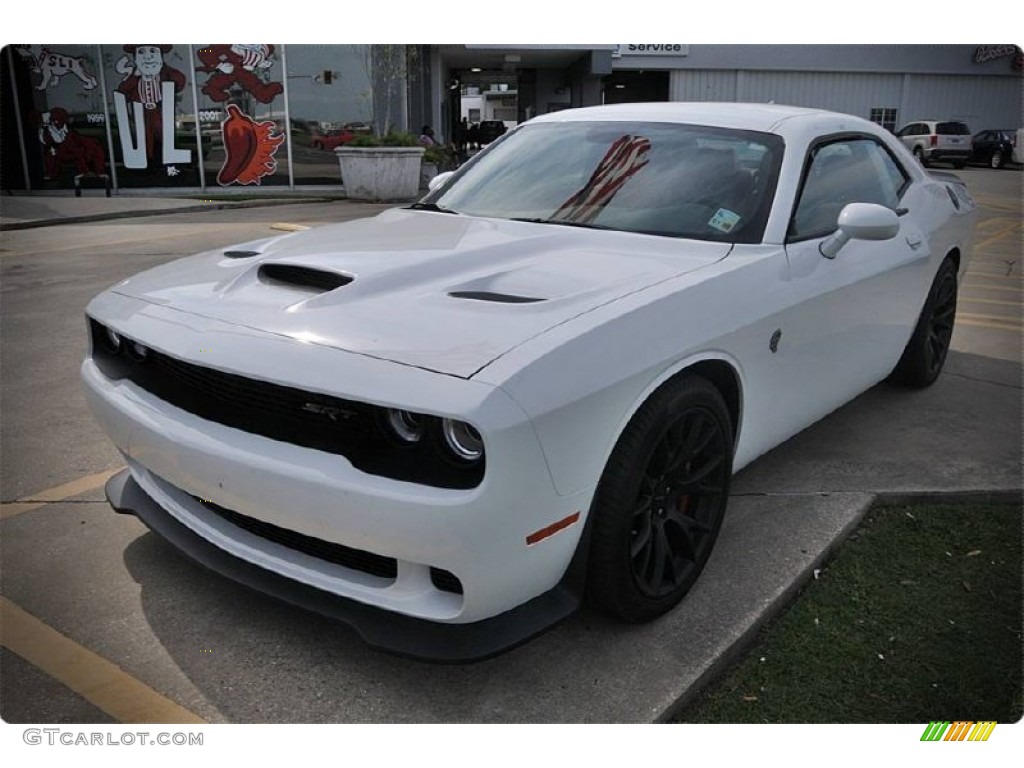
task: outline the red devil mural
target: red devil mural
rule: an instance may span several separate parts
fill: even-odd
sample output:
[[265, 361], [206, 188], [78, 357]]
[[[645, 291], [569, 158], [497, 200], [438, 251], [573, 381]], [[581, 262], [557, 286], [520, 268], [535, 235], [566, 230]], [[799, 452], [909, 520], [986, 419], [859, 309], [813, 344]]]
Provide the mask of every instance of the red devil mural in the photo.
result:
[[42, 151], [45, 179], [54, 179], [59, 176], [61, 167], [68, 165], [73, 166], [76, 174], [80, 176], [90, 172], [100, 175], [104, 174], [106, 161], [105, 153], [101, 144], [98, 140], [80, 134], [69, 126], [69, 114], [64, 108], [56, 107], [45, 113], [32, 113], [32, 121], [37, 129]]
[[223, 143], [226, 155], [224, 163], [217, 177], [218, 183], [225, 186], [233, 183], [246, 184], [260, 184], [262, 178], [275, 172], [277, 164], [274, 158], [278, 148], [285, 138], [283, 134], [273, 134], [275, 124], [271, 121], [257, 122], [241, 112], [236, 104], [227, 105], [228, 117], [222, 124]]
[[269, 70], [273, 65], [274, 46], [270, 44], [219, 44], [206, 46], [198, 50], [197, 55], [204, 66], [196, 68], [198, 72], [213, 73], [202, 88], [202, 92], [218, 103], [229, 99], [229, 88], [236, 85], [250, 94], [261, 103], [269, 103], [284, 90], [280, 82], [263, 82], [258, 73]]

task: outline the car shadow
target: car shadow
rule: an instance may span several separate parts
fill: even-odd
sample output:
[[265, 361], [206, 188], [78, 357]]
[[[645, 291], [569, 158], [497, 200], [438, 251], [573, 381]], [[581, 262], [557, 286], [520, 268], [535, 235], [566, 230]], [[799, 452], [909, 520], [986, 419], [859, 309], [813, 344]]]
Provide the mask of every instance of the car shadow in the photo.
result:
[[[373, 650], [345, 625], [267, 597], [197, 565], [155, 534], [149, 532], [133, 541], [124, 551], [124, 564], [141, 590], [141, 605], [150, 629], [177, 666], [227, 721], [240, 723], [437, 722], [551, 722], [553, 713], [562, 712], [554, 721], [587, 721], [590, 715], [581, 705], [591, 698], [579, 695], [580, 669], [592, 666], [612, 669], [618, 662], [596, 648], [629, 629], [584, 610], [526, 644], [495, 658], [464, 665], [441, 665], [399, 657]], [[590, 682], [596, 695], [613, 696], [615, 675], [607, 674]]]

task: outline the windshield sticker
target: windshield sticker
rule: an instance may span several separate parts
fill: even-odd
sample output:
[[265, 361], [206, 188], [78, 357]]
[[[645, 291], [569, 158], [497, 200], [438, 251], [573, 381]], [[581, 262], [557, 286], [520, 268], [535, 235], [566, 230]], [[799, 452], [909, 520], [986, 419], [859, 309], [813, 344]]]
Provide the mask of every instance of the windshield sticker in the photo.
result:
[[728, 233], [732, 231], [740, 220], [740, 216], [734, 212], [724, 208], [720, 208], [710, 220], [707, 225], [723, 233]]

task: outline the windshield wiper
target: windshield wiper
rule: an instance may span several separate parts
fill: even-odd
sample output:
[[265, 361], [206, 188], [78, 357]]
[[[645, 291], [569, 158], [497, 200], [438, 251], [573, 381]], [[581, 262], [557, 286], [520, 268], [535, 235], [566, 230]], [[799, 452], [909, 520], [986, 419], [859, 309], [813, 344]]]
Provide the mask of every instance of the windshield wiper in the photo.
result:
[[534, 218], [510, 218], [511, 221], [530, 223], [547, 224], [584, 228], [603, 230], [617, 230], [620, 228], [597, 224], [554, 219]]
[[433, 202], [429, 203], [417, 202], [410, 205], [408, 209], [419, 210], [425, 210], [433, 212], [436, 212], [459, 215], [459, 212], [452, 209], [442, 207]]

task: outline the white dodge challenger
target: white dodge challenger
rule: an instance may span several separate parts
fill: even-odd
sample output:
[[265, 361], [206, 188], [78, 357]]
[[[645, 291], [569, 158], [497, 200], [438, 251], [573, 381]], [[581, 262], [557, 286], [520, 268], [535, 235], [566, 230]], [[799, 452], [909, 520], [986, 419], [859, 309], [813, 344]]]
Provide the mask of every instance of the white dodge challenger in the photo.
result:
[[725, 512], [732, 473], [886, 377], [921, 388], [940, 375], [952, 335], [959, 278], [967, 267], [977, 206], [956, 175], [926, 172], [891, 133], [854, 116], [776, 105], [664, 103], [584, 108], [538, 117], [510, 132], [452, 174], [439, 177], [424, 200], [377, 216], [207, 252], [149, 270], [102, 293], [86, 308], [90, 347], [81, 371], [90, 406], [128, 464], [106, 487], [113, 508], [130, 513], [203, 565], [268, 594], [342, 620], [376, 648], [444, 662], [484, 658], [518, 644], [573, 612], [583, 600], [625, 622], [645, 622], [670, 610], [692, 586], [709, 557]]

